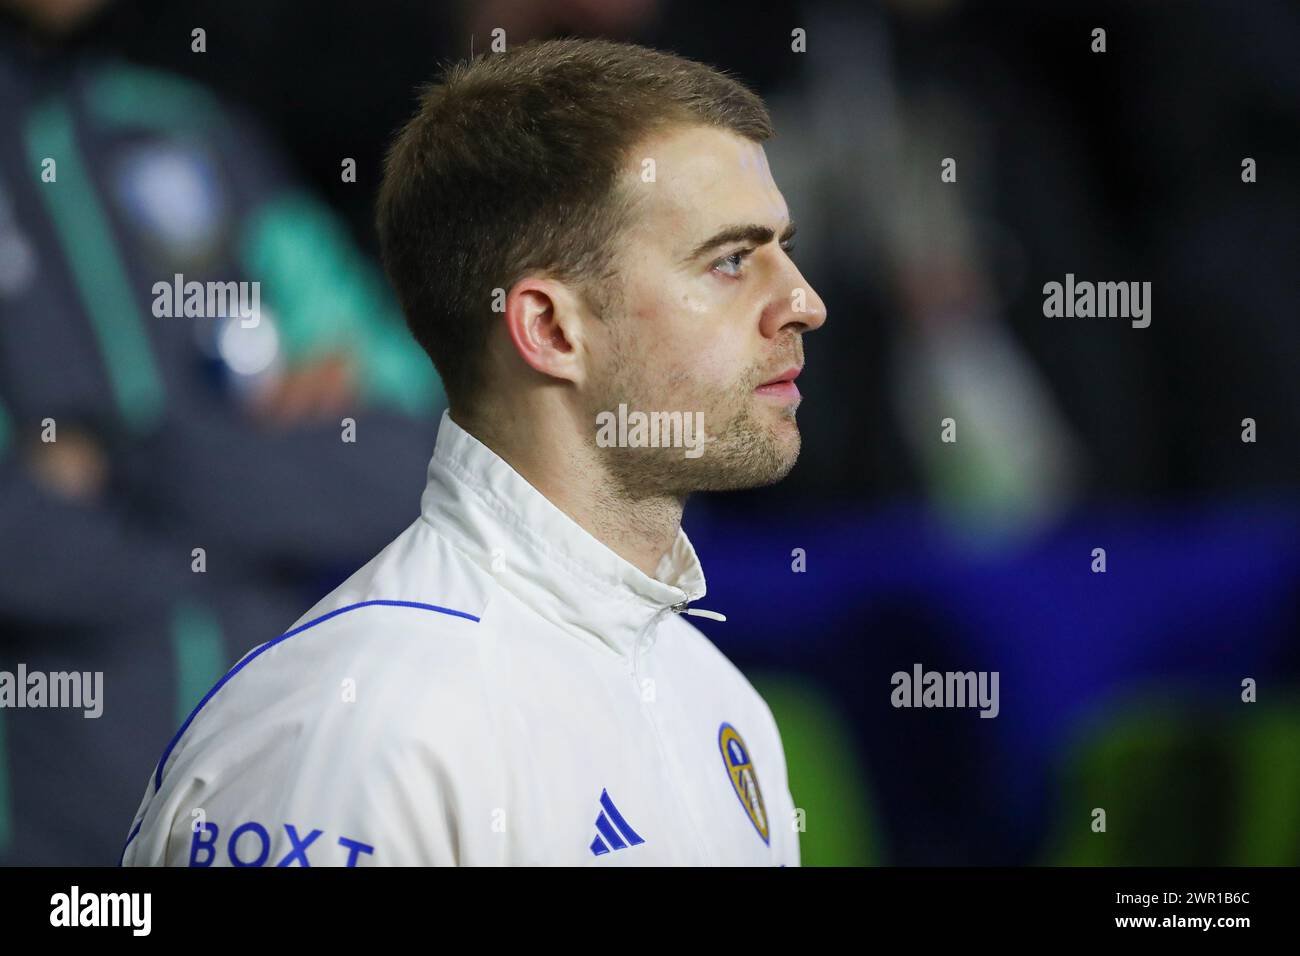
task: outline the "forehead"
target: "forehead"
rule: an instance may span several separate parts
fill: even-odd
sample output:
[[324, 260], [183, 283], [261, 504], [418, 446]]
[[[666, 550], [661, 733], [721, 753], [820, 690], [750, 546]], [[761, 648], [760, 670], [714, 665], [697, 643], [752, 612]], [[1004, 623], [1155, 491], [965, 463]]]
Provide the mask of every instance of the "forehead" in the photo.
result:
[[777, 229], [789, 219], [786, 204], [773, 179], [763, 146], [730, 131], [706, 126], [674, 127], [646, 138], [632, 151], [628, 172], [631, 189], [641, 197], [639, 225], [678, 245], [697, 241], [729, 224], [757, 223]]

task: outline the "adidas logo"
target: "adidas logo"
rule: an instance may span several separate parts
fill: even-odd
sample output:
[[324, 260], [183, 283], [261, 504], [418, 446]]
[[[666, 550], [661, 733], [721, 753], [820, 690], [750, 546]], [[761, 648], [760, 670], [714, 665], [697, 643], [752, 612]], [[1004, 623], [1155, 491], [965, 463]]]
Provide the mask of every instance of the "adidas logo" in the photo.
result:
[[606, 790], [602, 789], [600, 802], [602, 809], [595, 822], [598, 834], [589, 847], [594, 856], [598, 856], [609, 853], [611, 849], [620, 850], [646, 842], [628, 824], [614, 804]]

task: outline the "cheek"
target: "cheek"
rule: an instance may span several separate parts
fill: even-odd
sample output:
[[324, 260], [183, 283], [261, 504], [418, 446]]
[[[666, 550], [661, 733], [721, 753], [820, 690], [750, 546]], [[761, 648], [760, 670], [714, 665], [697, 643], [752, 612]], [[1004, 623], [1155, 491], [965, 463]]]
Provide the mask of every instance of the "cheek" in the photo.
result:
[[714, 394], [734, 381], [744, 364], [733, 337], [703, 321], [692, 321], [657, 335], [647, 343], [646, 368], [668, 385], [689, 390], [693, 395]]
[[697, 350], [692, 357], [694, 378], [711, 394], [717, 395], [729, 392], [734, 388], [737, 379], [744, 369], [744, 363], [732, 347], [723, 347], [726, 343], [718, 343], [718, 348]]
[[735, 391], [751, 372], [752, 356], [746, 352], [743, 336], [720, 302], [722, 290], [716, 296], [697, 290], [685, 292], [680, 289], [642, 287], [629, 316], [638, 339], [638, 348], [629, 354], [641, 356], [640, 366], [635, 373], [656, 393], [679, 404], [688, 400], [695, 405], [710, 404]]
[[665, 407], [703, 411], [726, 418], [734, 414], [738, 405], [744, 403], [747, 390], [745, 386], [751, 376], [745, 362], [736, 355], [733, 349], [689, 347], [678, 350], [674, 355], [665, 357], [663, 365], [648, 372], [653, 376], [654, 387]]
[[691, 376], [700, 386], [702, 394], [717, 396], [729, 394], [737, 388], [738, 383], [747, 380], [753, 360], [750, 344], [740, 329], [720, 314], [712, 314], [700, 322], [680, 352], [681, 361], [689, 367]]

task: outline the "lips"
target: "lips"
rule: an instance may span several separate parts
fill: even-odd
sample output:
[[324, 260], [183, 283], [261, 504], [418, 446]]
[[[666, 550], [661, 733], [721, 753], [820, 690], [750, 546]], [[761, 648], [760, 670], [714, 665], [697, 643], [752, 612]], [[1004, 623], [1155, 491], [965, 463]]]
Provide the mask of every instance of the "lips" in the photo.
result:
[[760, 388], [788, 383], [793, 383], [796, 378], [801, 374], [802, 366], [792, 366], [771, 379], [758, 386]]
[[794, 381], [802, 371], [802, 366], [792, 366], [756, 388], [754, 393], [788, 402], [800, 399], [800, 392]]

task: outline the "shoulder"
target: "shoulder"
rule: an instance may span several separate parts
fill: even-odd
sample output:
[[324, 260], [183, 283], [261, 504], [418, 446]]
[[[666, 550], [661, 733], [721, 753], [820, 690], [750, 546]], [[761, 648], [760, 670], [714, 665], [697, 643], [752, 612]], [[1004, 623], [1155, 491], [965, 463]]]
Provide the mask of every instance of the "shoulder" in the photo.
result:
[[494, 578], [453, 546], [422, 519], [418, 519], [375, 556], [297, 620], [286, 633], [293, 633], [335, 617], [348, 616], [344, 626], [363, 629], [373, 620], [407, 619], [416, 627], [437, 627], [456, 619], [478, 623], [496, 588]]
[[[258, 860], [257, 839], [238, 835], [253, 827], [274, 859], [288, 858], [293, 833], [327, 833], [325, 860], [347, 857], [338, 847], [367, 847], [365, 862], [426, 864], [456, 860], [459, 853], [453, 809], [467, 804], [500, 806], [498, 761], [483, 758], [494, 745], [490, 695], [475, 620], [402, 602], [378, 602], [327, 613], [250, 652], [217, 685], [177, 734], [156, 769], [143, 817], [147, 846], [136, 851], [175, 863], [188, 859], [234, 861], [249, 854]], [[201, 808], [209, 828], [197, 837], [188, 831], [195, 808]]]
[[379, 690], [458, 684], [463, 668], [475, 665], [486, 629], [481, 619], [496, 590], [492, 578], [451, 547], [421, 520], [416, 522], [280, 636], [252, 650], [237, 666], [255, 674], [265, 674], [273, 682], [301, 683], [312, 680], [366, 680]]
[[158, 767], [162, 772], [181, 755], [222, 751], [229, 741], [243, 739], [245, 748], [260, 749], [259, 741], [288, 735], [299, 742], [320, 736], [342, 751], [354, 739], [358, 752], [375, 752], [378, 746], [414, 744], [442, 730], [459, 715], [469, 717], [486, 703], [482, 688], [484, 631], [480, 618], [491, 598], [491, 584], [454, 554], [442, 553], [430, 530], [417, 523], [282, 634], [249, 650], [213, 687], [177, 733]]
[[[370, 848], [354, 861], [424, 864], [458, 860], [464, 850], [453, 810], [467, 804], [501, 806], [501, 761], [484, 757], [495, 746], [493, 708], [500, 697], [491, 685], [499, 679], [486, 664], [487, 626], [480, 621], [494, 594], [492, 578], [446, 547], [427, 526], [417, 522], [284, 633], [249, 650], [209, 692], [171, 740], [155, 770], [138, 818], [136, 844], [128, 860], [231, 861], [256, 851], [259, 838], [275, 860], [285, 856], [292, 833], [327, 832], [334, 857], [343, 852], [337, 846]], [[196, 836], [188, 829], [197, 809], [211, 827]], [[222, 844], [208, 844], [220, 832]]]

